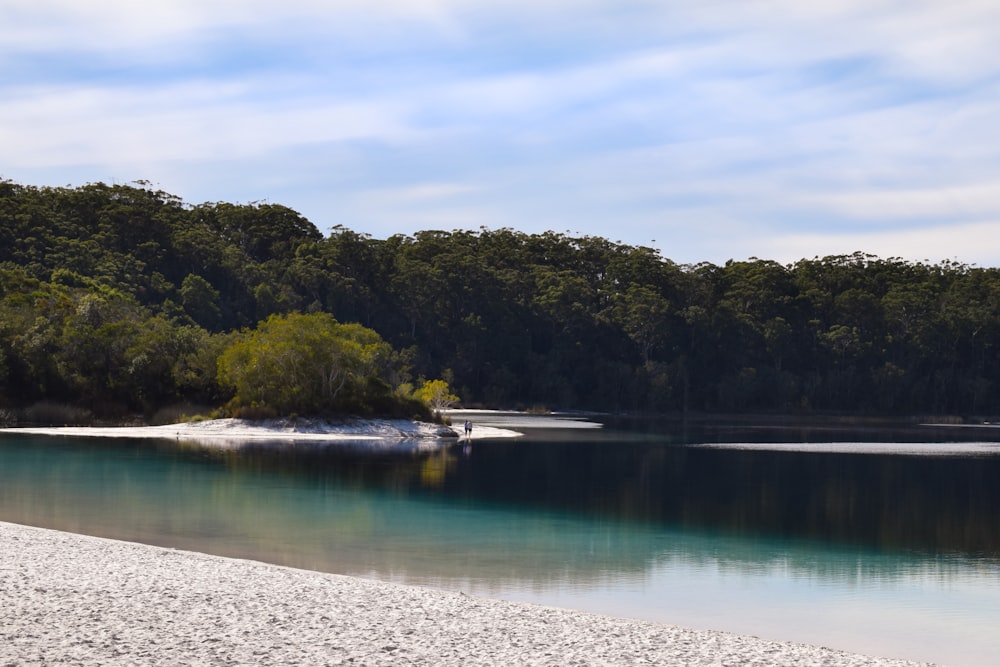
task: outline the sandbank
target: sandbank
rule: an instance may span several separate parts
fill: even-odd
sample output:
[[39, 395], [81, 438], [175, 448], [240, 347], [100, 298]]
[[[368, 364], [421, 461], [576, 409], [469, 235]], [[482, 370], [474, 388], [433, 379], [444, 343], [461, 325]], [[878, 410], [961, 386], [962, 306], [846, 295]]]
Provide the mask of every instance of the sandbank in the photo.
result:
[[[305, 418], [260, 420], [221, 419], [152, 426], [92, 427], [17, 427], [0, 429], [0, 433], [80, 437], [121, 438], [152, 438], [176, 440], [216, 447], [233, 447], [256, 442], [298, 442], [355, 444], [362, 443], [383, 448], [422, 448], [433, 449], [452, 442], [463, 433], [462, 427], [406, 420], [351, 419], [338, 421]], [[508, 429], [476, 425], [474, 429], [474, 439], [519, 437], [521, 433]]]
[[857, 655], [825, 648], [597, 615], [310, 571], [42, 529], [0, 522], [0, 664], [150, 665], [183, 664], [214, 665], [286, 664], [435, 665], [754, 665], [901, 666], [919, 663]]

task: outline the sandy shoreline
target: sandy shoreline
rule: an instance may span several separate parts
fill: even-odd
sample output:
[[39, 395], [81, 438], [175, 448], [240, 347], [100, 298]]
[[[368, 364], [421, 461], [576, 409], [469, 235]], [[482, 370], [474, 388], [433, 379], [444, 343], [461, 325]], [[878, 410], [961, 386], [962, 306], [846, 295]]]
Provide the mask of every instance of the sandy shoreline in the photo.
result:
[[[216, 448], [235, 447], [253, 442], [303, 442], [341, 444], [356, 443], [368, 443], [371, 447], [386, 448], [400, 447], [433, 449], [452, 442], [462, 435], [462, 427], [403, 420], [386, 420], [354, 419], [334, 422], [320, 419], [277, 419], [256, 421], [236, 419], [217, 419], [155, 426], [96, 427], [22, 427], [0, 428], [0, 433], [73, 437], [124, 438], [154, 438], [196, 443]], [[520, 433], [507, 429], [476, 425], [473, 432], [475, 439], [519, 437]]]
[[146, 664], [250, 665], [255, 664], [474, 665], [862, 665], [899, 666], [919, 663], [869, 657], [817, 647], [615, 618], [336, 575], [73, 534], [0, 522], [0, 665], [37, 665], [64, 662], [81, 665]]

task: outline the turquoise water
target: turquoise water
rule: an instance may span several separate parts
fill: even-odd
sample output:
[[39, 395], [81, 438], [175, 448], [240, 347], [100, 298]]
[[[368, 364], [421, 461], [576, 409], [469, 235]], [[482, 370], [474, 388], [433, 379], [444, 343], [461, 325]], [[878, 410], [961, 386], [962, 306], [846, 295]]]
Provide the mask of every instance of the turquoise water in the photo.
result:
[[0, 520], [380, 579], [461, 590], [470, 593], [830, 646], [854, 651], [963, 665], [992, 664], [1000, 653], [1000, 518], [999, 457], [846, 455], [704, 449], [688, 445], [736, 437], [712, 432], [676, 435], [608, 429], [597, 431], [529, 431], [527, 438], [452, 446], [435, 453], [380, 454], [310, 446], [249, 446], [241, 451], [218, 452], [171, 442], [0, 436]]

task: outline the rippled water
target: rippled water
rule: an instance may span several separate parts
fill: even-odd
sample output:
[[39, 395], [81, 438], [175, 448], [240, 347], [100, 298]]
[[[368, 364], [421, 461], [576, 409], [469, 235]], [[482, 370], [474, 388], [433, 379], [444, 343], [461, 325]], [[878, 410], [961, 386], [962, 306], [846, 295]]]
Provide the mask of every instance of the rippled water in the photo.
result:
[[[437, 452], [376, 453], [332, 447], [255, 444], [227, 453], [168, 441], [121, 441], [23, 436], [0, 436], [0, 519], [85, 533], [268, 561], [306, 568], [463, 590], [472, 593], [824, 645], [874, 654], [970, 665], [991, 664], [1000, 653], [1000, 484], [1000, 457], [992, 454], [986, 433], [934, 429], [899, 431], [671, 424], [609, 424], [600, 429], [550, 421], [519, 422], [527, 437], [454, 445]], [[885, 452], [884, 443], [895, 440], [902, 451], [920, 446], [920, 455]], [[839, 454], [831, 443], [854, 443]]]

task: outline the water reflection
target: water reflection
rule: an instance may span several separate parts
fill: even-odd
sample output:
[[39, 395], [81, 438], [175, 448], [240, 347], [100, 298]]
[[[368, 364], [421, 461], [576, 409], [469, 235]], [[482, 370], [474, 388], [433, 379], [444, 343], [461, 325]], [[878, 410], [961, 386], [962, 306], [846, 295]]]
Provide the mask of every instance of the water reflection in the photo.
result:
[[[157, 441], [102, 441], [23, 437], [0, 438], [0, 519], [307, 568], [461, 589], [479, 593], [868, 651], [973, 664], [971, 654], [999, 648], [984, 627], [1000, 618], [1000, 527], [997, 523], [999, 457], [939, 458], [706, 449], [608, 428], [573, 438], [546, 438], [536, 434], [520, 440], [460, 443], [431, 452], [415, 450], [381, 452], [310, 444], [278, 447], [260, 443], [224, 450]], [[965, 652], [941, 657], [923, 642], [937, 623], [937, 641]]]
[[234, 472], [264, 472], [316, 485], [334, 483], [352, 488], [392, 490], [414, 498], [441, 498], [453, 503], [475, 503], [536, 511], [565, 512], [577, 516], [697, 530], [712, 530], [732, 535], [784, 537], [898, 550], [994, 557], [1000, 555], [1000, 522], [995, 520], [1000, 501], [1000, 457], [903, 457], [887, 455], [802, 454], [795, 452], [717, 450], [650, 444], [638, 447], [621, 442], [518, 441], [455, 445], [435, 452], [371, 455], [319, 447], [274, 449], [258, 446], [203, 454]]

